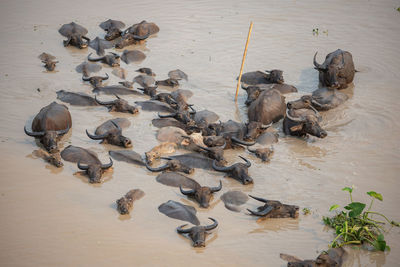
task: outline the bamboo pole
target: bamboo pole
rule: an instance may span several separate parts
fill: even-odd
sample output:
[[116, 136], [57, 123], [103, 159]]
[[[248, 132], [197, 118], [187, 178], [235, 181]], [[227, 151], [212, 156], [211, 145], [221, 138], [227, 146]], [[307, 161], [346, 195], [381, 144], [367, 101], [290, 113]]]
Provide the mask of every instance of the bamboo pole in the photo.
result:
[[235, 98], [235, 102], [237, 102], [238, 92], [239, 92], [239, 88], [241, 81], [242, 74], [245, 60], [247, 53], [247, 51], [249, 40], [251, 33], [253, 25], [253, 22], [251, 22], [249, 29], [249, 30], [245, 47], [243, 55], [241, 67], [239, 76], [237, 85]]

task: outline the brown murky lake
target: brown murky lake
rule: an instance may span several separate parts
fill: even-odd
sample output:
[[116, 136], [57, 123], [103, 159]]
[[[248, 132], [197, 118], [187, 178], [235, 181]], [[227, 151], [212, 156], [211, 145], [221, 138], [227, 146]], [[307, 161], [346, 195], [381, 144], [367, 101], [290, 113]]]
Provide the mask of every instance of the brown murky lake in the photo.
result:
[[[278, 257], [281, 252], [308, 259], [316, 257], [333, 240], [333, 232], [325, 228], [321, 220], [332, 204], [348, 204], [348, 197], [340, 188], [355, 185], [354, 200], [368, 201], [367, 191], [373, 190], [383, 194], [384, 202], [375, 203], [375, 209], [400, 222], [400, 185], [400, 86], [400, 22], [399, 1], [382, 0], [292, 1], [152, 1], [43, 1], [3, 0], [0, 4], [1, 38], [0, 55], [0, 126], [0, 266], [188, 266], [285, 266], [285, 262]], [[201, 184], [216, 185], [221, 178], [224, 188], [215, 196], [210, 209], [199, 209], [197, 204], [182, 196], [178, 189], [157, 183], [153, 174], [144, 169], [122, 162], [115, 162], [113, 169], [107, 172], [104, 183], [97, 185], [89, 184], [84, 176], [79, 175], [75, 164], [67, 162], [63, 168], [57, 169], [31, 155], [37, 147], [34, 139], [24, 134], [23, 128], [42, 107], [54, 101], [58, 90], [91, 93], [91, 88], [74, 69], [93, 49], [64, 48], [58, 30], [62, 24], [74, 21], [88, 28], [90, 39], [105, 34], [97, 25], [108, 18], [123, 20], [128, 26], [146, 19], [160, 25], [160, 32], [138, 48], [148, 56], [141, 64], [120, 65], [128, 70], [130, 80], [137, 74], [133, 70], [142, 67], [151, 67], [159, 79], [166, 79], [168, 71], [179, 68], [189, 74], [189, 82], [182, 82], [180, 88], [193, 90], [194, 95], [190, 100], [198, 110], [206, 108], [217, 112], [223, 121], [230, 119], [246, 121], [245, 92], [241, 90], [237, 106], [233, 101], [237, 78], [250, 20], [254, 23], [244, 71], [263, 70], [276, 68], [284, 70], [285, 81], [299, 88], [299, 94], [287, 96], [290, 100], [315, 90], [319, 81], [316, 73], [311, 60], [316, 50], [320, 61], [328, 53], [339, 48], [352, 52], [357, 71], [353, 87], [345, 91], [351, 97], [344, 105], [323, 114], [323, 124], [329, 136], [323, 140], [286, 137], [282, 132], [281, 122], [273, 126], [281, 133], [271, 163], [265, 164], [244, 150], [228, 152], [229, 162], [238, 160], [237, 155], [244, 155], [252, 161], [250, 172], [255, 185], [245, 186], [218, 173], [198, 170], [191, 176]], [[92, 131], [101, 123], [113, 117], [127, 117], [133, 125], [124, 132], [133, 140], [134, 150], [142, 154], [158, 144], [155, 138], [156, 130], [150, 123], [157, 113], [144, 111], [135, 116], [107, 112], [104, 107], [70, 107], [73, 120], [72, 132], [62, 139], [61, 148], [71, 144], [95, 150], [103, 162], [108, 162], [108, 152], [113, 146], [99, 144], [86, 136], [85, 129]], [[227, 210], [219, 198], [227, 190], [236, 190], [312, 209], [312, 215], [300, 215], [299, 219], [281, 219], [257, 220], [244, 212], [236, 213]], [[189, 240], [175, 232], [175, 228], [184, 223], [159, 213], [156, 207], [170, 199], [197, 207], [199, 220], [204, 224], [209, 223], [208, 217], [217, 218], [220, 226], [208, 237], [205, 249], [193, 249]], [[400, 259], [400, 228], [392, 228], [386, 236], [392, 251], [383, 253], [362, 251], [350, 248], [345, 266], [398, 266]], [[116, 209], [114, 202], [132, 188], [140, 188], [146, 195], [136, 202], [130, 216], [121, 218]], [[60, 62], [55, 73], [47, 73], [37, 57], [42, 52], [52, 53]], [[110, 73], [108, 84], [115, 84], [120, 80], [111, 73], [111, 68], [104, 66], [100, 73]], [[146, 98], [135, 96], [126, 96], [129, 103]], [[255, 208], [257, 203], [250, 200], [245, 207]], [[320, 35], [311, 33], [317, 27]]]

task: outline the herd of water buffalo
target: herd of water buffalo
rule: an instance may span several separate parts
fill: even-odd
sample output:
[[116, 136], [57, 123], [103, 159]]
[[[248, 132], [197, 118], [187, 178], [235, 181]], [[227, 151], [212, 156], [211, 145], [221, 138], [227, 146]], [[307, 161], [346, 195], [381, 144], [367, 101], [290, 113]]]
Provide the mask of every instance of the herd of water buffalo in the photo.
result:
[[[77, 163], [78, 169], [86, 171], [90, 183], [100, 183], [104, 171], [114, 165], [112, 159], [145, 167], [152, 172], [163, 172], [155, 178], [160, 183], [179, 188], [181, 193], [190, 197], [199, 203], [201, 208], [208, 208], [212, 195], [222, 189], [221, 181], [214, 187], [202, 186], [194, 180], [180, 173], [191, 174], [197, 168], [222, 172], [246, 185], [254, 182], [248, 171], [252, 164], [247, 158], [239, 156], [242, 161], [228, 166], [223, 151], [244, 146], [264, 162], [268, 162], [273, 151], [272, 145], [278, 141], [277, 133], [267, 129], [283, 119], [283, 132], [287, 135], [303, 137], [309, 135], [324, 138], [328, 133], [320, 126], [321, 118], [319, 112], [334, 108], [346, 101], [348, 96], [339, 90], [347, 87], [353, 80], [355, 70], [351, 53], [339, 49], [328, 54], [322, 64], [317, 63], [315, 52], [314, 65], [319, 74], [320, 87], [310, 95], [304, 95], [300, 99], [286, 103], [283, 95], [298, 91], [295, 87], [284, 83], [282, 70], [260, 71], [244, 73], [241, 80], [243, 89], [247, 91], [248, 123], [242, 123], [231, 120], [224, 122], [218, 121], [219, 117], [216, 113], [208, 110], [197, 111], [187, 100], [193, 95], [190, 90], [176, 89], [182, 80], [188, 80], [187, 74], [180, 70], [169, 71], [167, 80], [155, 80], [156, 74], [149, 68], [141, 68], [134, 71], [141, 73], [131, 81], [125, 81], [127, 71], [119, 66], [120, 58], [127, 64], [144, 60], [146, 56], [143, 52], [136, 50], [124, 50], [122, 54], [112, 53], [105, 54], [105, 49], [116, 48], [120, 49], [129, 45], [145, 42], [147, 38], [159, 32], [159, 28], [156, 24], [143, 21], [123, 30], [125, 24], [119, 21], [107, 20], [99, 25], [106, 33], [103, 39], [97, 37], [91, 41], [87, 36], [88, 30], [73, 22], [62, 26], [58, 32], [68, 39], [63, 41], [64, 46], [74, 46], [80, 49], [92, 47], [100, 57], [94, 58], [90, 53], [86, 61], [76, 67], [76, 71], [82, 74], [82, 80], [91, 83], [95, 97], [84, 93], [69, 92], [62, 90], [57, 92], [58, 99], [73, 106], [106, 106], [110, 112], [120, 112], [138, 114], [140, 105], [142, 111], [158, 112], [158, 117], [152, 120], [153, 125], [158, 128], [157, 139], [162, 143], [144, 154], [144, 157], [130, 149], [108, 151], [111, 157], [109, 163], [102, 163], [94, 152], [87, 149], [70, 145], [60, 153], [56, 142], [72, 128], [72, 119], [67, 106], [54, 102], [42, 108], [33, 120], [30, 129], [24, 128], [26, 135], [38, 138], [46, 150], [41, 150], [42, 157], [57, 167], [64, 166], [61, 159]], [[191, 228], [178, 227], [176, 232], [188, 235], [193, 241], [194, 247], [205, 246], [206, 232], [219, 226], [217, 220], [210, 218], [212, 224], [200, 227], [195, 208], [171, 200], [159, 206], [159, 211], [170, 217], [190, 222], [197, 225]], [[132, 148], [132, 141], [122, 134], [122, 129], [131, 126], [127, 118], [116, 118], [107, 121], [97, 127], [93, 133], [89, 130], [85, 131], [89, 138], [125, 148]], [[299, 206], [283, 204], [279, 201], [250, 196], [254, 199], [263, 203], [256, 211], [248, 209], [250, 215], [272, 218], [298, 218]], [[340, 249], [330, 249], [327, 253], [323, 253], [315, 260], [303, 261], [292, 256], [282, 254], [281, 257], [289, 262], [287, 266], [339, 266], [344, 252]], [[248, 199], [248, 195], [238, 191], [228, 191], [220, 197], [230, 211], [240, 211], [241, 207]], [[134, 201], [144, 197], [144, 192], [139, 189], [133, 189], [117, 201], [119, 214], [127, 214], [131, 211]], [[103, 86], [102, 82], [110, 76], [90, 76], [102, 68], [96, 61], [112, 67], [112, 73], [122, 79], [119, 85]], [[55, 57], [43, 52], [39, 57], [48, 71], [54, 71], [56, 64]], [[146, 95], [151, 99], [144, 101], [136, 101], [137, 106], [130, 105], [122, 96]], [[116, 100], [106, 101], [98, 99], [99, 94], [114, 95]], [[184, 149], [190, 153], [171, 156], [177, 148]], [[155, 167], [154, 163], [164, 159], [165, 164]], [[134, 88], [135, 83], [141, 86]]]

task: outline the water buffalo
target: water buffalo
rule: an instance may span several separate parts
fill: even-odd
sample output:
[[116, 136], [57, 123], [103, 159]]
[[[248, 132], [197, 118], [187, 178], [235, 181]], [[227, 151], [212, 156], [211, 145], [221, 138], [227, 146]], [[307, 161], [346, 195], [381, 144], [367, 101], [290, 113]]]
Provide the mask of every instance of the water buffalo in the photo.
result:
[[224, 157], [224, 150], [226, 146], [226, 142], [223, 142], [225, 143], [221, 146], [212, 147], [208, 147], [196, 146], [200, 149], [204, 150], [206, 155], [210, 158], [215, 160], [220, 164], [225, 164], [226, 162], [226, 161]]
[[123, 22], [109, 19], [108, 20], [103, 22], [98, 26], [101, 28], [105, 31], [106, 31], [105, 40], [111, 41], [121, 36], [122, 32], [121, 29], [125, 27], [125, 25]]
[[299, 214], [299, 207], [295, 205], [291, 205], [283, 204], [281, 202], [274, 200], [267, 200], [263, 198], [256, 197], [249, 195], [252, 198], [261, 202], [265, 203], [265, 205], [257, 208], [257, 211], [253, 211], [249, 209], [247, 209], [250, 213], [252, 215], [264, 217], [269, 218], [298, 218]]
[[138, 189], [133, 189], [126, 193], [125, 196], [124, 196], [116, 201], [117, 205], [117, 209], [120, 214], [122, 215], [129, 214], [133, 206], [133, 202], [140, 199], [144, 196], [144, 192], [142, 190]]
[[119, 62], [119, 58], [121, 57], [117, 54], [112, 52], [110, 54], [97, 58], [92, 58], [90, 57], [92, 53], [89, 54], [87, 58], [90, 61], [99, 61], [112, 67], [116, 67], [120, 65]]
[[113, 44], [107, 40], [101, 39], [98, 37], [97, 37], [89, 42], [89, 47], [94, 48], [92, 49], [96, 50], [97, 55], [102, 56], [105, 54], [105, 49], [109, 49], [109, 48], [113, 47]]
[[220, 198], [224, 203], [226, 208], [229, 210], [236, 212], [240, 212], [241, 211], [241, 207], [240, 206], [244, 204], [248, 201], [248, 196], [242, 192], [240, 191], [227, 191], [229, 192], [225, 192]]
[[140, 68], [136, 70], [135, 71], [137, 72], [148, 75], [149, 76], [155, 76], [157, 75], [153, 72], [151, 68]]
[[82, 76], [89, 77], [90, 75], [90, 73], [97, 72], [101, 70], [102, 68], [103, 67], [99, 64], [95, 63], [84, 62], [75, 67], [75, 69], [78, 73], [82, 73], [84, 75]]
[[130, 139], [122, 135], [122, 129], [120, 125], [128, 125], [131, 123], [127, 119], [121, 118], [109, 120], [102, 124], [98, 127], [97, 127], [94, 135], [91, 134], [86, 130], [88, 137], [94, 140], [102, 140], [103, 143], [106, 143], [127, 148], [132, 147], [132, 143]]
[[188, 174], [192, 174], [194, 172], [194, 168], [189, 167], [181, 163], [182, 162], [176, 159], [168, 158], [161, 157], [164, 159], [168, 160], [167, 163], [159, 167], [155, 168], [150, 167], [146, 161], [146, 165], [147, 169], [153, 172], [158, 172], [167, 170], [172, 171], [178, 171], [183, 172]]
[[319, 80], [322, 85], [325, 86], [338, 89], [342, 89], [347, 88], [348, 84], [352, 82], [354, 77], [355, 71], [354, 63], [352, 57], [352, 53], [339, 49], [330, 53], [326, 57], [324, 63], [321, 64], [317, 63], [316, 58], [317, 52], [315, 53], [313, 62], [315, 67], [315, 69], [319, 71]]
[[323, 252], [318, 256], [316, 260], [302, 260], [294, 256], [289, 255], [280, 253], [280, 258], [288, 262], [287, 266], [290, 267], [338, 267], [342, 266], [344, 258], [347, 254], [345, 250], [341, 247], [339, 248], [331, 248]]
[[269, 159], [272, 154], [274, 150], [273, 149], [272, 144], [278, 142], [278, 133], [266, 132], [261, 135], [257, 138], [256, 143], [255, 145], [247, 148], [249, 152], [253, 153], [264, 162], [267, 162], [271, 159]]
[[139, 62], [145, 59], [146, 57], [146, 55], [142, 52], [138, 50], [124, 50], [122, 55], [121, 56], [121, 60], [127, 64], [129, 64], [133, 62]]
[[147, 39], [149, 35], [141, 36], [140, 36], [133, 34], [127, 33], [122, 36], [121, 40], [118, 41], [115, 45], [116, 48], [121, 49], [127, 46], [134, 44], [136, 44], [141, 41]]
[[268, 124], [279, 121], [281, 119], [285, 116], [286, 106], [285, 101], [285, 97], [281, 95], [280, 91], [273, 89], [271, 90], [267, 90], [262, 92], [256, 100], [251, 103], [248, 109], [248, 117], [250, 121], [260, 122], [264, 124]]
[[188, 234], [191, 239], [193, 242], [193, 247], [205, 247], [205, 239], [208, 231], [215, 229], [218, 225], [218, 222], [214, 219], [210, 217], [208, 218], [213, 221], [213, 224], [206, 226], [195, 226], [191, 228], [187, 229], [182, 228], [187, 225], [187, 224], [180, 226], [176, 229], [179, 234]]
[[249, 85], [265, 84], [276, 83], [280, 84], [284, 83], [283, 75], [283, 71], [274, 69], [274, 70], [269, 71], [265, 71], [268, 73], [266, 73], [259, 71], [244, 73], [241, 78], [241, 82], [245, 83]]
[[283, 130], [286, 135], [300, 136], [304, 136], [308, 134], [321, 138], [325, 138], [327, 136], [327, 132], [320, 127], [319, 122], [321, 118], [318, 112], [311, 105], [309, 109], [287, 109], [286, 116], [283, 121]]
[[57, 99], [70, 104], [72, 105], [81, 106], [97, 106], [98, 104], [93, 97], [92, 97], [87, 94], [83, 93], [79, 93], [69, 92], [62, 90], [56, 92], [57, 96]]
[[167, 104], [156, 100], [149, 100], [147, 101], [136, 101], [135, 103], [141, 106], [142, 110], [149, 111], [169, 112], [173, 112], [176, 111]]
[[95, 99], [98, 104], [107, 106], [108, 107], [110, 112], [118, 112], [135, 114], [139, 112], [139, 110], [134, 106], [129, 105], [128, 101], [125, 100], [121, 98], [117, 95], [114, 95], [118, 98], [116, 100], [104, 102], [97, 99], [96, 95], [95, 98]]
[[105, 77], [100, 76], [96, 76], [88, 77], [82, 76], [82, 80], [85, 81], [89, 81], [93, 88], [100, 87], [102, 86], [102, 81], [109, 79], [109, 77], [107, 73]]
[[152, 98], [154, 98], [157, 94], [157, 88], [159, 87], [155, 86], [149, 86], [151, 87], [138, 88], [136, 89], [143, 91], [143, 94], [150, 96]]
[[147, 87], [154, 86], [155, 82], [155, 79], [151, 76], [142, 74], [135, 77], [134, 76], [133, 82], [134, 82], [138, 83], [141, 86], [147, 88]]
[[172, 108], [177, 109], [178, 104], [174, 99], [170, 93], [159, 93], [155, 95], [150, 99], [166, 103], [172, 107]]
[[151, 164], [155, 159], [159, 159], [163, 154], [170, 154], [175, 152], [176, 148], [176, 143], [170, 142], [165, 142], [155, 147], [149, 151], [144, 153], [146, 154], [145, 155], [147, 162]]
[[215, 187], [201, 186], [194, 189], [187, 190], [183, 190], [181, 185], [180, 190], [182, 194], [192, 197], [199, 203], [200, 207], [204, 208], [208, 208], [209, 207], [209, 203], [211, 199], [213, 193], [220, 191], [222, 188], [222, 183], [220, 180], [219, 186]]
[[177, 219], [189, 222], [195, 225], [199, 225], [201, 223], [200, 222], [196, 215], [197, 212], [195, 208], [191, 206], [181, 204], [181, 203], [170, 200], [165, 203], [161, 204], [158, 208], [159, 211], [167, 216], [171, 218]]
[[124, 35], [127, 34], [132, 34], [143, 37], [147, 37], [146, 38], [151, 35], [155, 34], [159, 32], [159, 27], [154, 23], [143, 20], [139, 23], [135, 24], [128, 28], [124, 31]]
[[123, 161], [128, 163], [133, 164], [140, 166], [145, 166], [145, 164], [140, 154], [136, 152], [131, 150], [127, 150], [123, 149], [124, 150], [115, 150], [109, 151], [109, 155], [114, 159], [119, 161]]
[[192, 111], [182, 110], [177, 111], [173, 113], [167, 115], [163, 115], [159, 114], [157, 115], [161, 118], [173, 118], [182, 123], [188, 126], [194, 126], [195, 124], [195, 122], [192, 117], [196, 112], [193, 108]]
[[163, 172], [156, 177], [156, 181], [162, 184], [169, 186], [178, 187], [182, 186], [186, 188], [194, 189], [200, 187], [200, 184], [199, 184], [194, 180], [179, 173], [175, 172]]
[[68, 39], [63, 41], [63, 43], [65, 47], [69, 45], [75, 46], [81, 49], [87, 47], [90, 40], [90, 39], [85, 36], [88, 32], [87, 29], [79, 25], [74, 22], [72, 22], [68, 24], [65, 24], [59, 29], [59, 33], [65, 37], [69, 38]]
[[291, 85], [285, 84], [257, 84], [259, 85], [243, 86], [241, 87], [246, 90], [247, 94], [247, 98], [245, 102], [246, 105], [248, 106], [254, 101], [258, 98], [261, 93], [262, 92], [266, 90], [270, 90], [274, 89], [279, 91], [282, 95], [290, 93], [297, 92], [297, 88]]
[[171, 87], [175, 87], [179, 86], [179, 84], [178, 80], [171, 78], [167, 78], [169, 79], [156, 81], [156, 85], [166, 86]]
[[54, 61], [55, 57], [47, 53], [44, 53], [44, 52], [37, 57], [43, 61], [41, 62], [45, 64], [44, 66], [48, 71], [52, 71], [54, 70], [57, 63], [59, 63], [59, 61]]
[[83, 148], [70, 145], [61, 152], [61, 156], [64, 160], [77, 163], [79, 169], [86, 171], [88, 175], [90, 183], [101, 183], [101, 177], [105, 170], [110, 168], [114, 164], [111, 158], [109, 164], [102, 164], [95, 153], [89, 150]]
[[168, 73], [168, 77], [176, 80], [180, 80], [183, 79], [187, 81], [188, 79], [188, 75], [182, 71], [178, 69], [174, 70], [173, 70]]
[[67, 107], [64, 105], [53, 102], [47, 106], [43, 107], [39, 112], [33, 119], [31, 127], [32, 131], [28, 131], [25, 125], [24, 130], [26, 134], [33, 137], [40, 138], [40, 141], [46, 149], [48, 151], [52, 153], [58, 151], [57, 143], [57, 139], [68, 132], [72, 125], [71, 115]]
[[330, 89], [325, 87], [316, 90], [310, 95], [306, 95], [302, 96], [299, 100], [288, 102], [287, 107], [290, 109], [295, 109], [308, 108], [311, 106], [320, 111], [323, 111], [335, 108], [343, 103], [348, 99], [347, 95], [341, 92], [336, 89]]
[[124, 86], [120, 85], [110, 85], [112, 86], [107, 86], [97, 87], [92, 90], [93, 93], [100, 94], [100, 93], [110, 95], [133, 95], [131, 94], [138, 95], [142, 95], [138, 91], [132, 90]]
[[49, 153], [46, 151], [42, 149], [37, 150], [33, 151], [32, 155], [41, 158], [52, 165], [59, 168], [60, 167], [61, 167], [64, 165], [61, 159], [60, 153], [56, 152], [57, 153]]
[[[115, 68], [112, 70], [112, 74], [120, 78], [121, 79], [125, 80], [128, 74], [126, 70], [120, 67], [119, 68]], [[133, 82], [123, 81], [125, 82], [118, 82], [128, 88], [133, 88]]]
[[216, 161], [215, 159], [213, 162], [213, 166], [214, 170], [227, 173], [229, 177], [231, 177], [241, 182], [245, 185], [252, 183], [253, 183], [253, 179], [248, 175], [248, 168], [252, 166], [251, 165], [250, 161], [245, 158], [241, 156], [238, 157], [242, 158], [246, 163], [247, 164], [240, 163], [236, 163], [232, 165], [227, 167], [217, 166]]

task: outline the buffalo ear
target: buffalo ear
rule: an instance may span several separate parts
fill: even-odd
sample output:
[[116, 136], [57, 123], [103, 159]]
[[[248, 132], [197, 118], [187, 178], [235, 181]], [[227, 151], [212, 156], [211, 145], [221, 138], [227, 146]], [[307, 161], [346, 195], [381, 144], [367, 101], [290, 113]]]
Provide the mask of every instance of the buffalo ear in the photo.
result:
[[303, 124], [297, 124], [299, 125], [292, 126], [290, 129], [290, 131], [294, 132], [299, 131], [303, 128]]

